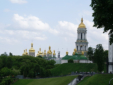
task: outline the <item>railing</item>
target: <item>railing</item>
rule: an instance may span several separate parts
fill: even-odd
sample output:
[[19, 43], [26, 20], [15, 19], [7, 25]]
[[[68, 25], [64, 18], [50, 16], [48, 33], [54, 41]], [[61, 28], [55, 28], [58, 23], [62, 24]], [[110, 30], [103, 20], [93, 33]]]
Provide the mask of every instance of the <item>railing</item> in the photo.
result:
[[109, 84], [110, 85], [111, 80], [112, 80], [113, 80], [113, 78], [111, 79], [110, 79]]

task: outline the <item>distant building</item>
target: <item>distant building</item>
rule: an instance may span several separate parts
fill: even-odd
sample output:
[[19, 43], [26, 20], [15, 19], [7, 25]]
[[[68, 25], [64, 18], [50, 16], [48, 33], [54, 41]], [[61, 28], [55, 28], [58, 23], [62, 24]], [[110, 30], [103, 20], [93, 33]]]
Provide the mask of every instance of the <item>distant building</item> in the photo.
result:
[[65, 56], [62, 58], [61, 63], [68, 63], [68, 60], [71, 59], [75, 62], [73, 63], [92, 63], [92, 61], [89, 61], [87, 57], [84, 56], [84, 52], [82, 51], [81, 53], [77, 53], [77, 51], [75, 47], [73, 54], [72, 55], [68, 55], [68, 51], [67, 51]]
[[58, 58], [60, 58], [60, 51], [58, 51]]

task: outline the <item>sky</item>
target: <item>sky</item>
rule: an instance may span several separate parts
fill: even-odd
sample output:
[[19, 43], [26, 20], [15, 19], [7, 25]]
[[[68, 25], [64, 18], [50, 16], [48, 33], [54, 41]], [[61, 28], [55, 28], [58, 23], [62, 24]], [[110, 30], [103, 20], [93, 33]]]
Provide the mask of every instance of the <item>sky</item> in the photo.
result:
[[35, 50], [35, 54], [37, 54], [39, 50], [40, 47], [42, 52], [44, 52], [44, 50], [48, 51], [49, 47], [50, 45], [51, 47], [52, 53], [54, 49], [57, 57], [58, 51], [60, 51], [61, 58], [62, 57], [66, 54], [66, 51], [68, 51], [70, 56], [72, 54], [75, 47], [75, 43], [77, 39], [77, 28], [81, 21], [82, 16], [83, 17], [83, 21], [87, 29], [87, 33], [88, 47], [92, 46], [90, 47], [96, 48], [97, 43], [98, 44], [102, 44], [102, 45], [106, 51], [108, 48], [108, 33], [103, 33], [103, 28], [99, 29], [95, 27], [93, 27], [93, 23], [94, 24], [92, 15], [93, 11], [91, 7], [90, 8], [91, 0], [43, 0], [0, 0], [0, 54], [7, 52], [9, 55], [9, 52], [13, 53], [13, 55], [22, 55], [24, 51], [26, 48], [28, 52], [31, 47], [31, 43], [33, 43], [33, 47]]

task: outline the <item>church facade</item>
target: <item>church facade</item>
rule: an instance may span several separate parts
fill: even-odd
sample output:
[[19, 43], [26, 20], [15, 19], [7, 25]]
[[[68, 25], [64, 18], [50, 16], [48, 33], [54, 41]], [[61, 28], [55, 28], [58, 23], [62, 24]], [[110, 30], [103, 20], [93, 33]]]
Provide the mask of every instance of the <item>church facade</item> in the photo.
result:
[[62, 59], [61, 63], [68, 63], [69, 58], [70, 59], [73, 59], [74, 63], [92, 63], [92, 61], [89, 61], [87, 57], [86, 58], [87, 54], [88, 46], [87, 36], [86, 38], [87, 34], [87, 30], [85, 24], [83, 22], [83, 18], [81, 18], [81, 23], [79, 25], [77, 29], [77, 39], [75, 43], [76, 47], [74, 50], [75, 51], [71, 54], [73, 55], [68, 55], [68, 51], [67, 50], [66, 54]]

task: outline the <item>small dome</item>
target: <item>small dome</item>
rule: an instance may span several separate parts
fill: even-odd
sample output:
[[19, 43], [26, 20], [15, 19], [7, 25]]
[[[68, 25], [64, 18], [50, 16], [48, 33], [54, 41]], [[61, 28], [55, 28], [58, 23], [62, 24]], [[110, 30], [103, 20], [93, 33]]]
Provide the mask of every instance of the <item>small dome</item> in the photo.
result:
[[56, 55], [55, 50], [53, 51], [53, 55]]
[[25, 54], [28, 55], [27, 48]]
[[68, 51], [66, 51], [66, 55], [68, 55]]
[[44, 55], [46, 55], [46, 50], [44, 50]]
[[24, 52], [22, 55], [26, 55], [25, 49]]
[[81, 18], [81, 23], [80, 23], [78, 28], [86, 28], [85, 24], [83, 22], [83, 18]]
[[47, 53], [48, 54], [52, 54], [51, 47], [49, 45], [49, 49]]
[[30, 47], [29, 52], [35, 52], [35, 49], [33, 47], [33, 43], [31, 43], [31, 49]]
[[81, 54], [84, 55], [84, 51], [83, 50]]

